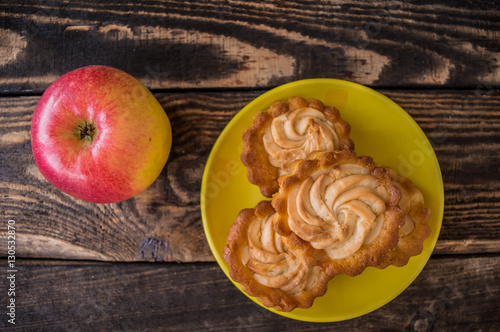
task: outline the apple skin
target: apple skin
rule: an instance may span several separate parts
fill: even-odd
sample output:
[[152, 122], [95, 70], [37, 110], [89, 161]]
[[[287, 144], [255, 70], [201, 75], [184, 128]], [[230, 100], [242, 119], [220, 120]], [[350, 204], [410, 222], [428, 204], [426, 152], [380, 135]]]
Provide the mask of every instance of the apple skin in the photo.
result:
[[161, 172], [169, 156], [172, 139], [170, 122], [162, 106], [147, 88], [132, 76], [120, 70], [105, 66], [89, 66], [74, 70], [60, 77], [47, 88], [36, 107], [32, 121], [31, 134], [33, 155], [38, 168], [44, 177], [57, 188], [70, 195], [89, 202], [98, 203], [112, 203], [126, 200], [140, 193], [152, 184]]

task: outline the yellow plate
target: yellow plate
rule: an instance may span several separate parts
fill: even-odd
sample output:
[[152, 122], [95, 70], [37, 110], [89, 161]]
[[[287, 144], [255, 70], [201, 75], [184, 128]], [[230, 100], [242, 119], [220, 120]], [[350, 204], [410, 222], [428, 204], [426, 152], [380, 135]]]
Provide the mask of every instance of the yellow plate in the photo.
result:
[[[263, 197], [257, 187], [248, 182], [244, 165], [239, 161], [242, 148], [242, 133], [252, 124], [254, 115], [267, 108], [276, 100], [286, 100], [292, 96], [319, 99], [327, 105], [336, 107], [351, 126], [351, 137], [355, 143], [355, 151], [360, 155], [371, 155], [377, 163], [398, 170], [400, 174], [409, 177], [424, 194], [426, 204], [432, 212], [430, 223], [432, 234], [425, 242], [422, 254], [412, 258], [405, 267], [399, 268], [391, 266], [383, 270], [369, 267], [358, 277], [342, 275], [334, 277], [329, 283], [327, 293], [316, 300], [310, 309], [296, 309], [289, 314], [266, 308], [280, 315], [299, 320], [315, 322], [332, 322], [354, 318], [375, 310], [393, 299], [409, 286], [425, 266], [437, 241], [442, 221], [444, 201], [443, 185], [439, 165], [429, 141], [414, 120], [400, 107], [388, 98], [369, 88], [350, 82], [332, 79], [308, 79], [294, 82], [280, 86], [265, 93], [248, 104], [230, 121], [214, 145], [206, 164], [201, 187], [201, 210], [204, 229], [209, 245], [216, 260], [229, 279], [228, 267], [222, 256], [229, 227], [234, 222], [239, 211], [244, 208], [253, 208]], [[250, 298], [260, 304], [255, 298]]]

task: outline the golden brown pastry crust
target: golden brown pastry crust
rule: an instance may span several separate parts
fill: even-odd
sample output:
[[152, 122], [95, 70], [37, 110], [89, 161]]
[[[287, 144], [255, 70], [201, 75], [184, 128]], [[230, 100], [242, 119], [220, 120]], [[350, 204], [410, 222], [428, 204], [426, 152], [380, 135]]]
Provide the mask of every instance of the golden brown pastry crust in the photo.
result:
[[[400, 191], [391, 183], [388, 173], [382, 168], [376, 167], [371, 157], [358, 157], [355, 152], [348, 150], [338, 152], [321, 152], [313, 153], [307, 160], [299, 160], [294, 163], [290, 174], [282, 176], [279, 181], [281, 191], [273, 197], [273, 204], [278, 214], [275, 223], [276, 231], [283, 236], [287, 245], [295, 250], [301, 252], [310, 265], [319, 265], [323, 267], [328, 275], [332, 277], [338, 274], [346, 274], [352, 276], [360, 274], [366, 267], [379, 265], [384, 259], [387, 252], [395, 247], [398, 241], [398, 231], [404, 221], [404, 216], [398, 205], [400, 198]], [[367, 189], [356, 185], [361, 194], [360, 198], [349, 200], [347, 206], [342, 202], [335, 208], [328, 208], [331, 221], [318, 220], [320, 213], [314, 214], [310, 221], [298, 224], [293, 221], [295, 217], [289, 217], [294, 214], [293, 209], [298, 210], [301, 203], [289, 210], [289, 203], [294, 204], [296, 195], [290, 202], [289, 197], [291, 192], [297, 193], [298, 188], [304, 188], [313, 175], [318, 179], [324, 175], [332, 183], [340, 186], [340, 194], [330, 199], [336, 201], [341, 198], [343, 182], [355, 179], [346, 175], [338, 175], [339, 169], [358, 168], [365, 174], [352, 173], [359, 179], [363, 179], [369, 182], [372, 187]], [[380, 212], [371, 219], [372, 223], [367, 226], [368, 218], [360, 217], [359, 210], [366, 214], [373, 205]], [[355, 226], [348, 226], [338, 222], [342, 215], [352, 216], [352, 218], [343, 220], [356, 220]], [[339, 243], [343, 244], [347, 253], [346, 257], [332, 253], [331, 248], [336, 254]], [[358, 234], [363, 234], [365, 240], [360, 241]], [[365, 234], [357, 231], [361, 229], [365, 229]], [[358, 249], [352, 242], [361, 245]], [[346, 176], [337, 180], [335, 176]], [[344, 239], [351, 238], [337, 242], [337, 238]], [[352, 211], [345, 211], [345, 206]], [[346, 191], [352, 187], [346, 187]], [[329, 199], [325, 197], [324, 202]], [[348, 252], [354, 250], [352, 254]], [[345, 249], [341, 248], [339, 252]]]
[[[306, 141], [308, 150], [322, 150], [327, 149], [333, 151], [347, 149], [354, 149], [354, 142], [349, 138], [350, 128], [348, 123], [341, 119], [339, 112], [336, 108], [323, 105], [321, 101], [314, 99], [306, 100], [301, 97], [292, 97], [287, 101], [276, 101], [271, 104], [270, 108], [255, 115], [253, 124], [243, 134], [244, 147], [240, 158], [247, 169], [247, 175], [250, 182], [258, 186], [263, 196], [270, 197], [279, 190], [278, 181], [281, 172], [287, 173], [292, 162], [296, 159], [303, 159], [307, 157], [307, 153], [298, 155], [301, 149], [284, 149], [279, 151], [283, 159], [279, 167], [271, 163], [270, 155], [266, 149], [269, 139], [265, 142], [264, 135], [270, 137], [269, 131], [274, 120], [283, 115], [290, 116], [295, 110], [308, 109], [313, 109], [321, 112], [326, 120], [311, 121], [312, 125], [305, 126], [305, 137], [310, 137], [310, 142]], [[329, 135], [334, 136], [334, 143], [322, 145], [321, 139]]]
[[405, 215], [405, 222], [399, 231], [399, 240], [396, 248], [388, 252], [383, 262], [376, 267], [380, 268], [384, 268], [390, 265], [394, 265], [400, 267], [406, 265], [411, 257], [418, 255], [422, 252], [425, 239], [431, 234], [431, 230], [428, 221], [430, 217], [430, 210], [424, 204], [424, 199], [423, 195], [414, 185], [410, 179], [400, 176], [394, 169], [386, 168], [390, 176], [392, 183], [401, 191], [401, 199], [399, 205]]
[[[265, 306], [274, 308], [278, 310], [287, 312], [297, 308], [308, 308], [312, 305], [315, 298], [325, 294], [329, 277], [318, 267], [311, 267], [307, 265], [304, 258], [298, 253], [290, 251], [281, 241], [281, 237], [274, 232], [273, 221], [275, 213], [270, 201], [262, 201], [253, 209], [245, 209], [240, 212], [235, 223], [230, 228], [223, 256], [228, 264], [231, 278], [240, 284], [246, 293], [259, 299]], [[268, 241], [272, 238], [272, 242]]]

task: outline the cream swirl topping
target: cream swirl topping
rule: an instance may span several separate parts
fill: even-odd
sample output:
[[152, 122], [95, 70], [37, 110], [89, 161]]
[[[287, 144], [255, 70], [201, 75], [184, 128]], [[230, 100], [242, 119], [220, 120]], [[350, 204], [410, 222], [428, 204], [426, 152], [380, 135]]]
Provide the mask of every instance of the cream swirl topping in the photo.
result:
[[320, 271], [319, 267], [309, 267], [303, 259], [296, 255], [288, 251], [286, 245], [282, 242], [282, 237], [275, 232], [272, 221], [272, 214], [262, 219], [254, 218], [248, 228], [248, 250], [242, 250], [242, 261], [249, 269], [253, 271], [253, 277], [258, 283], [271, 288], [277, 288], [291, 295], [296, 295], [315, 286], [316, 282], [320, 276]]
[[[404, 237], [412, 233], [415, 228], [415, 221], [411, 215], [412, 202], [411, 198], [413, 197], [411, 193], [406, 190], [398, 181], [393, 180], [392, 184], [398, 188], [402, 194], [399, 204], [399, 206], [405, 214], [405, 221], [401, 228], [399, 229], [398, 234], [400, 238]], [[423, 201], [422, 193], [418, 192], [417, 193], [413, 193], [413, 195], [418, 197], [417, 200], [421, 204]]]
[[318, 151], [333, 151], [339, 149], [340, 146], [339, 137], [332, 122], [328, 120], [323, 112], [311, 107], [303, 107], [281, 115], [273, 119], [271, 125], [265, 131], [263, 138], [264, 147], [268, 154], [271, 165], [282, 169], [288, 171], [292, 163], [297, 159], [305, 159], [311, 152]]
[[287, 199], [288, 221], [291, 230], [301, 238], [309, 242], [313, 248], [324, 250], [331, 259], [341, 259], [351, 256], [360, 249], [362, 245], [371, 243], [377, 236], [382, 228], [385, 219], [386, 203], [388, 199], [388, 192], [376, 177], [372, 176], [368, 170], [357, 164], [344, 164], [324, 170], [317, 171], [310, 176], [299, 186], [292, 189]]

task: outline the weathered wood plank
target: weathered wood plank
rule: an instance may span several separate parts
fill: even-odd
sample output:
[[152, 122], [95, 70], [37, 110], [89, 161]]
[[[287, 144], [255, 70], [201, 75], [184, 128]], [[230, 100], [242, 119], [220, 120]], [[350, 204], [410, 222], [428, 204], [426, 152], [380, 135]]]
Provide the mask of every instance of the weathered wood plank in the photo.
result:
[[29, 0], [21, 2], [0, 4], [0, 93], [41, 92], [60, 75], [73, 69], [90, 64], [104, 64], [120, 68], [139, 78], [150, 88], [266, 88], [298, 79], [314, 77], [329, 77], [345, 79], [380, 87], [419, 86], [475, 87], [479, 84], [500, 84], [500, 12], [498, 4], [490, 3], [479, 5], [474, 2], [395, 1], [287, 1], [285, 6], [281, 2], [241, 1], [141, 1], [77, 1], [55, 0], [42, 2]]
[[134, 264], [59, 262], [32, 261], [25, 264], [19, 262], [16, 277], [16, 326], [10, 326], [4, 316], [0, 321], [0, 326], [20, 331], [48, 330], [52, 331], [111, 330], [142, 331], [157, 330], [180, 331], [323, 331], [340, 330], [441, 331], [445, 330], [462, 331], [494, 331], [500, 329], [500, 320], [497, 313], [500, 302], [500, 284], [497, 279], [500, 272], [500, 258], [496, 256], [477, 257], [451, 257], [431, 259], [415, 282], [394, 300], [381, 308], [361, 317], [337, 323], [311, 323], [292, 320], [272, 313], [255, 304], [234, 287], [215, 263], [187, 264]]
[[[39, 97], [0, 98], [0, 220], [16, 219], [18, 253], [19, 257], [102, 260], [107, 261], [137, 261], [146, 260], [191, 262], [213, 260], [204, 236], [199, 208], [200, 185], [205, 163], [213, 144], [224, 127], [239, 110], [261, 92], [175, 93], [156, 95], [171, 119], [174, 139], [172, 152], [166, 167], [155, 183], [147, 190], [133, 199], [118, 204], [102, 205], [89, 204], [72, 198], [60, 192], [43, 179], [35, 165], [31, 152], [29, 131], [31, 116]], [[500, 96], [497, 90], [464, 91], [410, 90], [400, 91], [385, 90], [381, 91], [397, 102], [413, 116], [433, 143], [441, 168], [445, 185], [445, 212], [442, 230], [435, 253], [500, 253], [500, 212], [498, 203], [500, 198], [500, 156]], [[6, 228], [1, 228], [0, 246], [4, 247]]]

